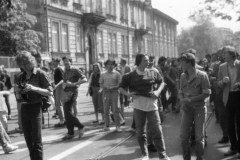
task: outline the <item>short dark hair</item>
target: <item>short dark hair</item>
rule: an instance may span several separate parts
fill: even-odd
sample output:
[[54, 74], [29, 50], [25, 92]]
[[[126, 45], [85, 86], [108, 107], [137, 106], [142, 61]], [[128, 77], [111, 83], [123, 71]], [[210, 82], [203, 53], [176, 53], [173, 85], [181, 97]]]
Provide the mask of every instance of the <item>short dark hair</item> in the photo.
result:
[[196, 62], [195, 55], [191, 53], [185, 53], [181, 55], [180, 60], [182, 61], [186, 61], [184, 62], [189, 63], [193, 66], [195, 66]]
[[63, 62], [65, 60], [67, 60], [72, 63], [72, 58], [68, 56], [63, 56], [62, 58]]
[[144, 54], [137, 54], [135, 60], [135, 65], [138, 66], [141, 64], [142, 60], [146, 55]]
[[237, 57], [237, 53], [234, 47], [230, 46], [227, 46], [223, 47], [223, 52], [226, 51], [227, 51], [230, 56], [234, 59], [238, 58]]
[[160, 58], [159, 56], [158, 63], [158, 64], [162, 64], [161, 63], [166, 61], [168, 59], [166, 57], [162, 56]]
[[155, 57], [153, 56], [149, 56], [149, 61], [154, 61]]
[[106, 67], [108, 64], [108, 63], [112, 62], [114, 66], [116, 66], [116, 62], [115, 59], [109, 59], [105, 61], [104, 64]]

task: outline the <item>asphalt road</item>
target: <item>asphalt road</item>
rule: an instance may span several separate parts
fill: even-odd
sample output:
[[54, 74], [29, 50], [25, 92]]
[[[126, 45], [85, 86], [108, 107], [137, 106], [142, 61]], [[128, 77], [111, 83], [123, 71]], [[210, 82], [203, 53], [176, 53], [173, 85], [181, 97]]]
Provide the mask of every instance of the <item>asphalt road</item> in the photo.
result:
[[[87, 84], [83, 84], [79, 89], [78, 108], [78, 117], [82, 123], [86, 126], [86, 130], [85, 134], [81, 139], [77, 138], [67, 141], [62, 141], [62, 138], [66, 132], [66, 128], [54, 128], [53, 125], [57, 123], [59, 119], [53, 119], [52, 116], [55, 112], [54, 110], [50, 110], [49, 127], [47, 123], [48, 115], [45, 114], [46, 128], [42, 131], [43, 135], [44, 153], [44, 159], [47, 160], [98, 160], [138, 160], [141, 156], [140, 150], [136, 140], [136, 135], [126, 131], [119, 133], [114, 132], [114, 127], [112, 127], [110, 132], [103, 133], [98, 131], [104, 126], [96, 124], [92, 124], [92, 121], [95, 120], [91, 98], [86, 96]], [[182, 160], [181, 151], [179, 133], [181, 118], [181, 114], [167, 113], [166, 115], [166, 119], [163, 124], [163, 129], [167, 152], [167, 153], [172, 160]], [[12, 143], [19, 146], [19, 149], [13, 153], [9, 154], [4, 154], [0, 148], [0, 160], [29, 160], [29, 154], [24, 139], [23, 134], [15, 133], [14, 130], [17, 126], [17, 113], [14, 95], [12, 94], [10, 97], [12, 108], [12, 120], [9, 121], [9, 130]], [[205, 156], [206, 160], [232, 160], [236, 159], [235, 156], [226, 158], [222, 154], [229, 149], [229, 144], [225, 145], [220, 145], [216, 143], [221, 137], [221, 131], [219, 126], [213, 117], [211, 120], [207, 129], [207, 146], [205, 150]], [[132, 118], [132, 108], [130, 107], [125, 109], [125, 115], [126, 125], [122, 128], [125, 129], [131, 124]], [[157, 153], [150, 153], [151, 160], [158, 160]], [[194, 146], [192, 159], [196, 159], [194, 155]]]

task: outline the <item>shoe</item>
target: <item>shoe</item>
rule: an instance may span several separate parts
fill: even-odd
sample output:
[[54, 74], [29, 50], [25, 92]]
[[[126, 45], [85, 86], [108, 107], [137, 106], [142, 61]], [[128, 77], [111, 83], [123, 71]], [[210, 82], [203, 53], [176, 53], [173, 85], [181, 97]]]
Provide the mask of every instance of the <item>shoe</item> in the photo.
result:
[[109, 127], [105, 127], [101, 130], [99, 131], [101, 132], [105, 132], [110, 131], [110, 128]]
[[119, 125], [124, 126], [125, 124], [125, 120]]
[[140, 160], [149, 160], [149, 156], [142, 156], [142, 159]]
[[56, 124], [55, 123], [54, 127], [64, 127], [65, 126], [65, 122], [61, 123], [60, 122]]
[[116, 132], [120, 132], [118, 133], [122, 132], [122, 129], [119, 127], [117, 127], [116, 130]]
[[229, 138], [227, 137], [222, 137], [222, 139], [217, 142], [220, 144], [225, 144], [229, 142]]
[[167, 156], [164, 158], [160, 158], [160, 160], [172, 160]]
[[225, 156], [227, 156], [225, 157], [234, 155], [238, 152], [236, 150], [232, 150], [231, 149], [223, 155]]
[[132, 132], [136, 133], [136, 130], [134, 128], [131, 127], [126, 129], [124, 130], [128, 132]]
[[98, 123], [100, 124], [98, 125], [101, 125], [106, 124], [104, 123], [106, 122], [102, 121]]
[[92, 122], [93, 124], [98, 123], [100, 122], [97, 120], [96, 120]]
[[23, 133], [22, 129], [18, 128], [15, 128], [15, 132], [19, 133]]
[[3, 147], [4, 154], [5, 152], [6, 154], [14, 151], [18, 149], [18, 146], [16, 146], [9, 144], [5, 144], [7, 145]]
[[80, 139], [84, 134], [85, 130], [84, 126], [83, 128], [78, 129], [78, 135]]
[[63, 138], [63, 140], [68, 140], [74, 138], [74, 135], [66, 134]]
[[150, 144], [146, 147], [148, 147], [148, 151], [153, 152], [157, 152], [157, 150], [153, 144]]

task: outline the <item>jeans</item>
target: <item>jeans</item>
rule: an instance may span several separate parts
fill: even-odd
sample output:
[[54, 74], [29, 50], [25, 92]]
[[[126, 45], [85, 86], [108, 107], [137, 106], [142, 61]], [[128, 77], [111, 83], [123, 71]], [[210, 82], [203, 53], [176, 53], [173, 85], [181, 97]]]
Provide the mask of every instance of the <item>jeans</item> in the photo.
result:
[[129, 106], [130, 101], [128, 97], [122, 94], [120, 94], [120, 105], [122, 106], [126, 106], [124, 107]]
[[204, 151], [205, 135], [205, 122], [207, 111], [206, 105], [201, 107], [199, 105], [198, 107], [190, 106], [184, 106], [185, 108], [183, 111], [180, 134], [182, 148], [183, 152], [183, 156], [184, 160], [190, 160], [191, 158], [191, 146], [190, 144], [191, 130], [193, 122], [194, 122], [195, 126], [195, 134], [196, 148], [196, 152], [197, 160], [203, 160]]
[[104, 91], [103, 94], [104, 111], [105, 125], [107, 127], [109, 127], [110, 123], [110, 117], [109, 119], [110, 113], [110, 109], [112, 110], [114, 117], [114, 119], [116, 127], [120, 127], [120, 117], [118, 105], [118, 97], [119, 93], [118, 90], [113, 90], [115, 91]]
[[240, 153], [240, 112], [239, 103], [240, 91], [236, 92], [231, 92], [230, 91], [229, 96], [226, 109], [227, 110], [228, 118], [228, 129], [229, 137], [231, 145], [231, 150], [235, 150], [239, 152], [237, 153]]
[[0, 145], [3, 146], [9, 143], [10, 143], [10, 139], [5, 130], [0, 120]]
[[103, 108], [103, 102], [102, 93], [99, 93], [100, 87], [93, 87], [92, 85], [92, 93], [93, 91], [92, 96], [92, 102], [93, 100], [94, 109], [95, 113], [104, 113]]
[[8, 115], [11, 115], [11, 107], [9, 101], [9, 95], [3, 95], [5, 99], [6, 107], [7, 105]]
[[69, 135], [74, 135], [74, 128], [75, 126], [79, 128], [77, 129], [81, 129], [84, 128], [84, 125], [81, 124], [78, 118], [73, 115], [73, 112], [74, 106], [76, 103], [76, 99], [72, 99], [64, 103], [63, 107], [64, 109], [65, 118], [66, 122], [66, 125], [68, 132]]
[[41, 131], [42, 127], [42, 114], [41, 103], [37, 103], [39, 104], [22, 104], [21, 112], [22, 116], [22, 123], [23, 131], [26, 143], [30, 153], [30, 156], [31, 160], [43, 160], [43, 154], [42, 135]]
[[141, 151], [143, 156], [148, 156], [147, 140], [146, 129], [146, 122], [148, 122], [149, 127], [151, 131], [153, 134], [153, 139], [154, 143], [159, 155], [159, 158], [165, 158], [166, 156], [166, 151], [165, 144], [162, 131], [162, 128], [160, 124], [161, 123], [158, 110], [148, 112], [136, 109], [134, 109], [134, 115], [136, 126], [137, 136], [138, 142], [140, 146]]
[[59, 86], [55, 89], [53, 93], [54, 93], [54, 97], [56, 110], [57, 114], [58, 115], [61, 122], [65, 121], [64, 120], [64, 116], [62, 104], [61, 99], [62, 86], [61, 85]]

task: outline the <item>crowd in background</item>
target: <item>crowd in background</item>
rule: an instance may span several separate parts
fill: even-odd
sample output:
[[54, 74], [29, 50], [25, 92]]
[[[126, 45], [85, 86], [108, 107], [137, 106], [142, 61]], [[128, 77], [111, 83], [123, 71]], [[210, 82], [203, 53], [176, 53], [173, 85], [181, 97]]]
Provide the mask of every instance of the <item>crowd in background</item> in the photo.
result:
[[[124, 109], [132, 105], [134, 109], [133, 115], [132, 124], [127, 130], [137, 133], [138, 142], [142, 152], [142, 160], [148, 160], [149, 156], [148, 152], [159, 152], [159, 158], [163, 160], [167, 160], [171, 159], [167, 156], [161, 126], [168, 112], [172, 112], [177, 114], [182, 110], [181, 138], [182, 142], [183, 156], [184, 160], [189, 160], [191, 156], [190, 147], [190, 140], [195, 142], [197, 159], [200, 160], [204, 159], [204, 147], [206, 134], [205, 130], [206, 110], [210, 108], [215, 112], [216, 120], [220, 125], [222, 130], [222, 137], [218, 143], [226, 144], [230, 141], [231, 145], [230, 150], [223, 155], [229, 156], [240, 152], [240, 132], [239, 115], [239, 110], [237, 106], [239, 96], [240, 70], [238, 58], [238, 54], [233, 47], [227, 46], [217, 52], [212, 54], [208, 54], [197, 62], [196, 58], [197, 54], [194, 49], [190, 49], [180, 54], [180, 58], [171, 58], [162, 56], [157, 61], [154, 56], [149, 56], [142, 54], [137, 54], [134, 66], [129, 66], [127, 60], [122, 57], [118, 65], [115, 60], [111, 58], [104, 62], [98, 62], [92, 65], [92, 70], [89, 72], [88, 79], [89, 84], [87, 94], [91, 96], [94, 108], [95, 118], [92, 123], [103, 125], [102, 133], [110, 130], [111, 120], [113, 121], [116, 127], [116, 132], [122, 132], [121, 126], [125, 125], [124, 114]], [[50, 62], [48, 67], [41, 67], [29, 52], [23, 52], [17, 56], [16, 60], [22, 72], [16, 74], [12, 86], [10, 78], [3, 65], [0, 68], [0, 98], [1, 102], [5, 101], [6, 107], [5, 112], [0, 111], [0, 141], [3, 147], [5, 153], [11, 152], [17, 149], [17, 146], [12, 146], [7, 135], [7, 119], [11, 121], [11, 107], [9, 101], [9, 91], [14, 85], [15, 95], [17, 100], [18, 116], [18, 123], [19, 127], [16, 131], [23, 132], [29, 149], [31, 159], [42, 159], [42, 151], [41, 131], [44, 120], [41, 108], [42, 102], [34, 98], [38, 95], [53, 97], [52, 103], [56, 111], [53, 118], [59, 118], [59, 123], [55, 124], [54, 127], [67, 127], [67, 133], [63, 140], [71, 139], [76, 135], [82, 138], [85, 128], [77, 117], [77, 105], [78, 89], [82, 83], [87, 81], [86, 76], [82, 73], [80, 69], [72, 66], [72, 61], [70, 57], [55, 58]], [[32, 99], [23, 104], [18, 95], [30, 95], [26, 92], [34, 93]], [[24, 92], [19, 94], [18, 89], [25, 80]], [[29, 108], [34, 105], [39, 107], [35, 107], [29, 112]], [[35, 138], [31, 139], [31, 133], [35, 133]], [[73, 130], [75, 126], [78, 128], [77, 132]], [[28, 123], [33, 120], [35, 123]], [[59, 66], [63, 63], [63, 67]]]

